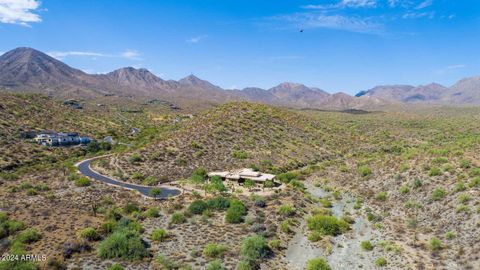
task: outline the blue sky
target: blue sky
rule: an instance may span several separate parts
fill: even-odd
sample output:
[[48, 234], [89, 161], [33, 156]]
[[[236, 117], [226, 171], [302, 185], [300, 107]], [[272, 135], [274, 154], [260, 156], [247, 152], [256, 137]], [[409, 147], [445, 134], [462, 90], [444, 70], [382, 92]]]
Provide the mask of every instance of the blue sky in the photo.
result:
[[232, 0], [177, 0], [173, 1], [123, 0], [42, 0], [0, 0], [0, 53], [21, 46], [28, 46], [48, 53], [72, 66], [90, 73], [104, 73], [124, 66], [145, 67], [164, 79], [179, 79], [192, 73], [225, 88], [255, 86], [268, 88], [285, 81], [297, 82], [335, 92], [341, 91], [352, 94], [382, 84], [424, 84], [436, 82], [449, 86], [464, 77], [480, 75], [480, 5], [474, 0], [312, 0], [308, 1]]

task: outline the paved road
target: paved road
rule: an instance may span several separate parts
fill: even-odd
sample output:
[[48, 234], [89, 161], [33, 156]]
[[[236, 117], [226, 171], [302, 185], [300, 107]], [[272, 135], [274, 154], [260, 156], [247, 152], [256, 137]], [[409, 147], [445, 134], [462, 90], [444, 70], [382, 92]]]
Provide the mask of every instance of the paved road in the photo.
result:
[[[124, 188], [126, 189], [135, 190], [141, 193], [142, 195], [153, 198], [149, 193], [151, 189], [156, 187], [144, 186], [132, 184], [117, 180], [111, 178], [100, 174], [90, 168], [91, 161], [95, 159], [88, 159], [77, 164], [78, 169], [80, 173], [88, 177], [102, 182], [108, 184]], [[164, 199], [169, 197], [176, 196], [181, 194], [181, 190], [177, 188], [173, 187], [160, 187], [162, 191], [160, 195], [155, 198], [160, 199]]]

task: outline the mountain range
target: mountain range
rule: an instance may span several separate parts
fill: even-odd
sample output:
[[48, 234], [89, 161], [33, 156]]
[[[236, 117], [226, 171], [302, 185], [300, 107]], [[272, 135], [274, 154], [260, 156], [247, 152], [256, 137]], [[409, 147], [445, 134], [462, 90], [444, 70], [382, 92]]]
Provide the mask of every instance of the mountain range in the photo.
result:
[[123, 68], [104, 74], [89, 74], [74, 68], [40, 51], [30, 48], [21, 47], [10, 51], [0, 56], [0, 88], [15, 92], [37, 92], [60, 98], [70, 98], [93, 99], [101, 97], [110, 97], [134, 99], [162, 98], [180, 104], [190, 104], [195, 101], [213, 105], [231, 101], [241, 100], [297, 108], [331, 109], [335, 110], [354, 109], [383, 109], [397, 105], [410, 104], [457, 104], [480, 105], [480, 77], [468, 78], [461, 81], [449, 88], [434, 83], [423, 86], [396, 85], [375, 87], [369, 90], [359, 92], [356, 96], [340, 93], [331, 94], [321, 89], [301, 84], [286, 82], [269, 89], [251, 87], [243, 89], [226, 90], [209, 82], [192, 75], [186, 77], [178, 81], [161, 79], [146, 69], [138, 69], [130, 67]]

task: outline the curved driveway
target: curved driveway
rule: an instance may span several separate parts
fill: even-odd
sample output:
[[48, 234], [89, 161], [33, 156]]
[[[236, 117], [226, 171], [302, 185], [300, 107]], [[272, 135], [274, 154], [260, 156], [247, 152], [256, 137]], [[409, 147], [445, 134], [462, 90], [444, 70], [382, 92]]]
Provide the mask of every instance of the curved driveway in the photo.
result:
[[111, 178], [100, 174], [92, 169], [90, 168], [91, 161], [98, 158], [88, 159], [83, 161], [76, 164], [80, 173], [88, 177], [102, 182], [106, 184], [115, 186], [131, 190], [135, 190], [139, 192], [143, 195], [150, 198], [155, 198], [150, 195], [150, 191], [154, 188], [161, 188], [161, 194], [154, 199], [164, 199], [180, 195], [182, 193], [180, 189], [173, 187], [168, 187], [162, 186], [158, 187], [146, 186], [132, 184], [117, 180]]

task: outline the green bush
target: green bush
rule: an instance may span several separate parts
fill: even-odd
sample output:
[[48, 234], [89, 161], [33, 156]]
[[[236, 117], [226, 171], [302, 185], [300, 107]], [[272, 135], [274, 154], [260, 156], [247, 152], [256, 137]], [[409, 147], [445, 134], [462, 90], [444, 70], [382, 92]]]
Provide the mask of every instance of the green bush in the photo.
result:
[[469, 187], [473, 188], [476, 187], [480, 187], [480, 177], [474, 177], [469, 183]]
[[111, 235], [100, 243], [98, 250], [98, 254], [100, 258], [106, 259], [119, 258], [131, 260], [136, 260], [141, 259], [148, 256], [148, 252], [138, 232], [130, 230], [118, 230]]
[[410, 190], [408, 186], [404, 185], [400, 187], [400, 193], [402, 194], [406, 194], [410, 192]]
[[441, 169], [436, 167], [432, 167], [429, 171], [429, 176], [437, 176], [442, 175], [442, 173]]
[[316, 231], [321, 233], [325, 235], [330, 235], [335, 236], [341, 234], [349, 229], [350, 227], [348, 223], [344, 221], [333, 216], [315, 215], [307, 219], [307, 223], [308, 227], [311, 231]]
[[366, 240], [367, 241], [362, 241], [361, 244], [360, 243], [362, 249], [368, 251], [372, 251], [374, 247], [372, 243], [370, 241]]
[[230, 206], [230, 200], [227, 198], [220, 196], [218, 196], [207, 200], [207, 204], [209, 208], [217, 210], [224, 210], [229, 208]]
[[270, 249], [279, 250], [281, 246], [281, 240], [277, 238], [275, 238], [273, 239], [268, 242], [268, 247], [269, 245]]
[[388, 194], [387, 193], [382, 191], [383, 192], [379, 192], [375, 197], [376, 200], [381, 201], [386, 201], [388, 196]]
[[471, 167], [470, 162], [467, 160], [463, 159], [458, 163], [460, 163], [460, 167], [464, 169], [467, 169]]
[[442, 249], [442, 243], [438, 238], [434, 237], [430, 239], [428, 246], [430, 250], [434, 251], [438, 251], [438, 250]]
[[15, 240], [23, 244], [27, 244], [35, 242], [41, 239], [41, 234], [35, 229], [27, 229], [19, 234], [16, 238]]
[[160, 216], [159, 209], [156, 207], [152, 207], [145, 211], [145, 216], [149, 218], [155, 218]]
[[247, 159], [249, 156], [247, 152], [240, 150], [234, 150], [233, 154], [232, 152], [232, 157], [239, 159]]
[[124, 270], [124, 269], [121, 265], [117, 264], [113, 264], [113, 265], [106, 269], [109, 270]]
[[171, 270], [175, 270], [180, 268], [180, 265], [177, 263], [173, 261], [164, 255], [162, 254], [161, 254], [157, 256], [156, 260], [159, 265], [163, 267], [160, 269]]
[[278, 174], [277, 177], [278, 180], [283, 183], [287, 184], [294, 180], [298, 179], [300, 177], [299, 173], [295, 172], [288, 172], [286, 173]]
[[244, 205], [241, 201], [234, 199], [235, 200], [231, 200], [230, 205], [226, 213], [225, 218], [228, 223], [234, 223], [232, 224], [244, 222], [243, 221], [243, 217], [246, 215], [247, 211], [246, 207]]
[[76, 180], [75, 181], [75, 185], [79, 187], [84, 187], [89, 186], [91, 185], [91, 181], [86, 177], [81, 177]]
[[180, 224], [186, 222], [186, 218], [183, 213], [179, 212], [176, 212], [172, 214], [170, 222], [173, 224]]
[[259, 235], [255, 235], [247, 238], [242, 241], [241, 253], [244, 258], [253, 262], [255, 262], [259, 260], [260, 259], [267, 257], [270, 251], [270, 250], [264, 237]]
[[460, 181], [456, 183], [454, 188], [454, 192], [458, 192], [465, 191], [466, 189], [466, 187], [463, 181]]
[[289, 217], [294, 215], [296, 210], [295, 209], [293, 206], [289, 205], [283, 205], [278, 209], [278, 213], [282, 215], [282, 216]]
[[129, 162], [133, 164], [138, 163], [142, 161], [142, 157], [139, 155], [141, 154], [135, 153], [131, 155], [128, 159]]
[[442, 188], [435, 188], [432, 193], [432, 199], [436, 201], [440, 200], [444, 198], [446, 194], [445, 190]]
[[243, 260], [239, 262], [236, 267], [236, 270], [253, 270], [254, 268], [251, 263], [247, 260]]
[[101, 237], [94, 228], [88, 227], [79, 231], [78, 234], [79, 237], [90, 241], [96, 241], [101, 239]]
[[190, 213], [199, 215], [200, 214], [208, 208], [208, 206], [206, 202], [202, 200], [195, 200], [189, 205], [188, 210]]
[[208, 258], [219, 258], [223, 257], [226, 252], [228, 251], [228, 247], [224, 245], [212, 243], [208, 243], [203, 250], [203, 255]]
[[383, 267], [387, 265], [387, 260], [385, 258], [381, 257], [375, 260], [375, 265], [379, 267]]
[[140, 210], [139, 206], [136, 202], [129, 201], [124, 205], [123, 209], [123, 212], [126, 214], [131, 214]]
[[307, 266], [306, 269], [309, 270], [331, 270], [331, 268], [327, 262], [324, 258], [317, 258], [310, 260], [307, 262]]
[[369, 167], [365, 166], [360, 166], [358, 169], [359, 174], [363, 177], [366, 177], [372, 174], [372, 170]]
[[156, 229], [152, 231], [151, 238], [154, 241], [162, 242], [168, 238], [168, 232], [164, 229]]
[[226, 269], [221, 263], [219, 260], [215, 260], [211, 262], [207, 265], [206, 270], [226, 270]]

